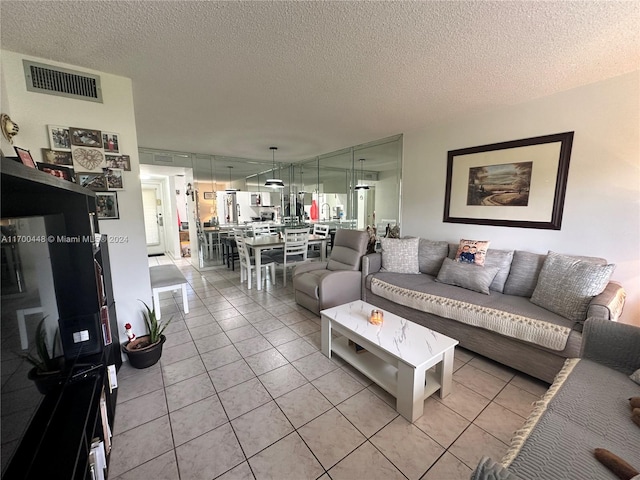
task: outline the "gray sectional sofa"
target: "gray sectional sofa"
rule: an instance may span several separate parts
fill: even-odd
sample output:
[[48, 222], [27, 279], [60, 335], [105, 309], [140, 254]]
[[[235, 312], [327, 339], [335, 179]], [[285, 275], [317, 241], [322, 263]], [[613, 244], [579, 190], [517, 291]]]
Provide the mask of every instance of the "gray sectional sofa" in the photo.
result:
[[[459, 245], [446, 242], [406, 238], [394, 243], [383, 243], [383, 252], [364, 255], [362, 265], [362, 300], [458, 340], [460, 346], [547, 382], [551, 384], [567, 358], [578, 357], [582, 344], [582, 327], [587, 316], [615, 322], [621, 314], [626, 292], [620, 285], [607, 281], [614, 266], [607, 266], [606, 260], [593, 257], [568, 257], [550, 253], [546, 255], [517, 250], [488, 249], [484, 266], [463, 265], [452, 262]], [[602, 283], [592, 298], [588, 296], [590, 287]], [[579, 294], [576, 301], [576, 287]]]
[[584, 328], [582, 358], [568, 359], [547, 393], [536, 405], [523, 427], [514, 436], [505, 457], [499, 463], [487, 457], [483, 457], [472, 476], [472, 480], [518, 480], [561, 479], [565, 480], [608, 479], [613, 480], [619, 478], [597, 461], [594, 455], [595, 448], [604, 448], [628, 463], [636, 470], [640, 470], [640, 428], [632, 422], [629, 397], [640, 396], [640, 385], [631, 380], [630, 375], [640, 368], [640, 328], [599, 319], [588, 319]]

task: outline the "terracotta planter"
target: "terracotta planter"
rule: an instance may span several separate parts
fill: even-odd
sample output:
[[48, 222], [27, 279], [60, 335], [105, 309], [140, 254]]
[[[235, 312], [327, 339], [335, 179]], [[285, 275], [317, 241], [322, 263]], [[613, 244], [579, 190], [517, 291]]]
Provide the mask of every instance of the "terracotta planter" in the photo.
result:
[[131, 342], [127, 342], [122, 345], [122, 351], [128, 355], [130, 366], [140, 369], [147, 368], [158, 362], [161, 357], [163, 344], [166, 340], [165, 336], [161, 335], [160, 340], [154, 344], [146, 346], [139, 346], [149, 342], [149, 335], [146, 335], [135, 339]]

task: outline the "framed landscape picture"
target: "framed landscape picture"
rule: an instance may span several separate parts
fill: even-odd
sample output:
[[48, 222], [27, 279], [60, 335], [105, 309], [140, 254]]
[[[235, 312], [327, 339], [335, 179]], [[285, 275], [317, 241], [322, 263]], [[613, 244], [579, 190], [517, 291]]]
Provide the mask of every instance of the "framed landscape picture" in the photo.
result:
[[119, 153], [119, 134], [107, 132], [102, 132], [102, 138], [103, 148], [106, 153]]
[[69, 133], [71, 145], [89, 147], [101, 148], [103, 147], [101, 131], [97, 130], [93, 130], [81, 128], [71, 127], [69, 129]]
[[72, 166], [73, 164], [72, 156], [71, 151], [59, 151], [51, 149], [44, 149], [43, 147], [42, 152], [43, 162], [50, 164], [63, 165]]
[[566, 132], [557, 134], [449, 151], [448, 156], [445, 198], [444, 222], [560, 230], [573, 136], [574, 132]]
[[117, 194], [116, 192], [96, 192], [96, 213], [98, 220], [113, 219], [119, 219], [119, 212]]
[[67, 166], [46, 163], [38, 162], [36, 167], [40, 170], [53, 176], [72, 182], [75, 182], [75, 174], [73, 169]]

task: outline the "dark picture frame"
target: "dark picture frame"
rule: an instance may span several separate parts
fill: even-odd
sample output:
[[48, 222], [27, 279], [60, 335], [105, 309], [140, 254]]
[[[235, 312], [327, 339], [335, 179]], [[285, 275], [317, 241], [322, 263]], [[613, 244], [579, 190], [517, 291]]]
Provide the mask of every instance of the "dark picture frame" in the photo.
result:
[[33, 158], [29, 150], [14, 146], [14, 149], [21, 163], [31, 168], [37, 169], [36, 163]]
[[214, 199], [215, 197], [215, 193], [213, 192], [203, 192], [203, 198], [206, 200], [210, 199]]
[[106, 154], [117, 154], [120, 152], [119, 143], [119, 134], [115, 133], [102, 131], [102, 138], [103, 148]]
[[104, 173], [90, 172], [76, 172], [76, 182], [81, 186], [89, 189], [95, 191], [107, 191], [107, 182]]
[[103, 142], [101, 130], [84, 129], [86, 128], [69, 127], [69, 136], [71, 145], [78, 146], [101, 148], [103, 147]]
[[73, 168], [66, 166], [41, 162], [37, 162], [37, 166], [38, 170], [42, 171], [56, 177], [75, 183], [75, 172]]
[[[561, 225], [574, 131], [448, 151], [445, 199], [443, 222], [455, 223], [560, 230]], [[483, 184], [478, 171], [485, 173], [485, 180], [493, 173], [493, 183]], [[511, 171], [507, 178], [501, 177], [496, 172], [504, 168]], [[525, 172], [520, 180], [513, 180], [519, 177], [514, 172], [526, 165]], [[478, 196], [484, 199], [478, 203]]]
[[73, 166], [73, 161], [71, 151], [60, 151], [51, 149], [47, 149], [43, 148], [42, 153], [43, 163], [59, 165]]
[[117, 193], [115, 192], [96, 192], [96, 215], [98, 220], [119, 219], [119, 213]]

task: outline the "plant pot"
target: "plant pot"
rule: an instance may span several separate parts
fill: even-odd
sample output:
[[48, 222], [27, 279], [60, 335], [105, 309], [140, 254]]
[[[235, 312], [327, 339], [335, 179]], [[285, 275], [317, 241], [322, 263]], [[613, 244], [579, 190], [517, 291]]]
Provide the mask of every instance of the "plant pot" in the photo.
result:
[[139, 345], [149, 341], [149, 334], [135, 339], [131, 342], [127, 342], [122, 345], [122, 351], [127, 354], [131, 366], [135, 368], [142, 369], [147, 368], [157, 363], [161, 357], [163, 344], [166, 340], [165, 336], [161, 335], [160, 340], [154, 344], [142, 347]]
[[61, 370], [46, 372], [39, 371], [37, 367], [34, 367], [28, 371], [28, 379], [34, 381], [36, 387], [41, 394], [45, 395], [63, 383], [64, 377]]

